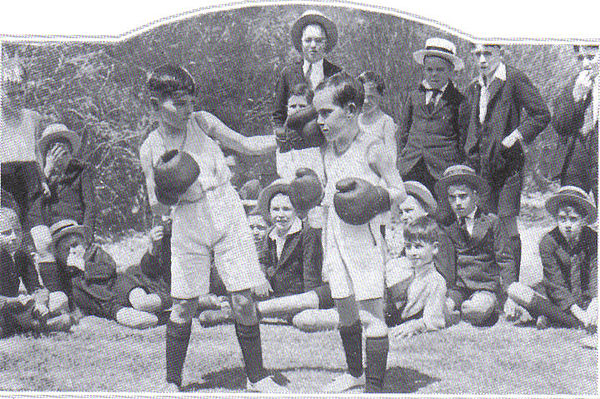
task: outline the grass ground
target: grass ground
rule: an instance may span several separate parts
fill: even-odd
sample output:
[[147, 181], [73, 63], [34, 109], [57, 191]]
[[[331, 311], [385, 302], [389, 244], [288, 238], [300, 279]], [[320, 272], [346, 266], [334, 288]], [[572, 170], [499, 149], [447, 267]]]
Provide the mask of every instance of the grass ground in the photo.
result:
[[[501, 319], [493, 327], [476, 328], [462, 322], [445, 330], [402, 340], [391, 339], [385, 387], [390, 392], [423, 395], [435, 394], [564, 395], [598, 395], [598, 351], [581, 349], [576, 340], [585, 335], [583, 331], [551, 328], [540, 332], [533, 327], [515, 327]], [[144, 331], [135, 331], [92, 316], [83, 318], [70, 334], [60, 333], [47, 337], [16, 336], [0, 341], [0, 391], [56, 391], [66, 394], [70, 391], [100, 392], [153, 392], [164, 377], [164, 326]], [[307, 334], [284, 325], [262, 325], [261, 329], [265, 365], [295, 393], [316, 393], [333, 377], [345, 369], [339, 334], [334, 331]], [[246, 385], [240, 353], [232, 326], [226, 325], [203, 329], [195, 323], [186, 362], [184, 380], [194, 384], [189, 387], [200, 393], [241, 392]], [[541, 276], [541, 266], [536, 256], [539, 239], [549, 228], [549, 220], [534, 215], [535, 222], [524, 217], [521, 226], [523, 245], [523, 269], [521, 281], [535, 283]], [[142, 237], [135, 236], [124, 242], [106, 246], [122, 267], [135, 263], [147, 245]]]

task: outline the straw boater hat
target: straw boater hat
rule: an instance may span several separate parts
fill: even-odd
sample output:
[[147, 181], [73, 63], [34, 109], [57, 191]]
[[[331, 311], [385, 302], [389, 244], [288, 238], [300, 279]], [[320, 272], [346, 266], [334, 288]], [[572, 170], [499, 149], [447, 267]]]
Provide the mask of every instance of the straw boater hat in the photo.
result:
[[427, 188], [426, 186], [419, 182], [415, 181], [405, 181], [404, 185], [407, 195], [409, 195], [417, 198], [421, 203], [425, 205], [425, 210], [429, 215], [435, 212], [437, 208], [437, 203], [432, 194]]
[[81, 142], [81, 140], [78, 134], [70, 130], [63, 124], [54, 123], [50, 125], [44, 130], [40, 139], [38, 143], [41, 154], [45, 155], [49, 149], [49, 145], [55, 140], [63, 138], [69, 141], [73, 154], [77, 153]]
[[308, 10], [301, 15], [293, 24], [291, 30], [291, 37], [293, 45], [299, 53], [302, 53], [302, 44], [301, 40], [303, 31], [306, 26], [317, 24], [323, 28], [327, 37], [327, 45], [325, 51], [327, 53], [331, 51], [337, 42], [338, 35], [335, 23], [320, 12], [315, 10]]
[[55, 244], [63, 237], [67, 235], [75, 233], [84, 236], [84, 227], [78, 224], [75, 220], [65, 219], [51, 225], [50, 230], [52, 241]]
[[546, 201], [545, 206], [547, 210], [551, 215], [556, 216], [560, 204], [565, 202], [570, 203], [574, 203], [587, 211], [587, 223], [592, 223], [596, 220], [597, 214], [597, 209], [587, 193], [579, 187], [573, 186], [563, 186]]
[[418, 64], [423, 65], [426, 56], [436, 56], [447, 60], [454, 66], [454, 70], [457, 71], [464, 69], [464, 63], [462, 59], [456, 56], [456, 45], [446, 39], [438, 38], [431, 38], [426, 40], [425, 48], [414, 52], [413, 57]]
[[256, 210], [257, 213], [262, 214], [266, 221], [270, 221], [270, 212], [269, 205], [271, 200], [276, 194], [283, 193], [289, 196], [293, 206], [296, 207], [296, 197], [295, 192], [289, 183], [284, 179], [277, 179], [268, 186], [261, 191], [258, 198], [258, 202]]
[[448, 186], [455, 184], [464, 184], [476, 190], [481, 195], [488, 192], [489, 187], [486, 181], [476, 174], [475, 170], [468, 166], [464, 165], [454, 165], [447, 168], [444, 172], [442, 177], [435, 185], [435, 190], [436, 194], [439, 199], [447, 199], [448, 194], [447, 190]]

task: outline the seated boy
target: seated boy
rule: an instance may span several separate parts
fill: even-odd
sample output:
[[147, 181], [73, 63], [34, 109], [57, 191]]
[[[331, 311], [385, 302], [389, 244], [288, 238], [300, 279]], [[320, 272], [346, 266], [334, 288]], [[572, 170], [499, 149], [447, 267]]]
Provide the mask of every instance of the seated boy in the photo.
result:
[[287, 118], [283, 128], [284, 135], [277, 135], [278, 149], [276, 153], [277, 172], [280, 177], [289, 182], [295, 178], [296, 170], [301, 167], [312, 169], [322, 182], [324, 178], [323, 165], [320, 147], [324, 144], [323, 135], [316, 122], [316, 114], [312, 105], [313, 93], [306, 83], [298, 83], [292, 89], [287, 104]]
[[[456, 165], [448, 168], [435, 186], [439, 199], [448, 202], [457, 220], [445, 229], [454, 247], [456, 263], [456, 282], [448, 287], [449, 305], [450, 309], [460, 308], [463, 320], [476, 325], [482, 325], [490, 320], [498, 305], [499, 295], [503, 295], [510, 284], [516, 281], [515, 260], [507, 235], [496, 216], [485, 212], [479, 205], [480, 197], [488, 189], [485, 180], [475, 174], [473, 169], [464, 165]], [[509, 298], [505, 304], [505, 309], [515, 305]]]
[[293, 325], [305, 331], [312, 331], [335, 328], [338, 323], [330, 312], [303, 313], [305, 309], [330, 309], [334, 306], [328, 284], [322, 281], [322, 257], [321, 230], [313, 228], [298, 217], [298, 197], [293, 187], [282, 180], [277, 180], [260, 193], [257, 209], [273, 224], [265, 236], [265, 243], [260, 260], [270, 282], [275, 298], [259, 302], [256, 307], [262, 317], [291, 317]]
[[398, 326], [391, 329], [392, 335], [403, 338], [428, 331], [434, 331], [445, 327], [448, 314], [446, 306], [446, 282], [444, 278], [436, 269], [434, 257], [438, 252], [439, 244], [438, 240], [439, 228], [434, 220], [427, 216], [422, 216], [411, 223], [404, 229], [405, 247], [406, 257], [411, 267], [411, 273], [408, 286], [405, 293], [406, 300], [401, 308], [396, 308], [393, 315], [394, 324]]
[[[386, 225], [385, 238], [387, 250], [385, 279], [387, 291], [386, 316], [386, 322], [390, 327], [399, 324], [395, 317], [399, 314], [396, 310], [405, 306], [407, 288], [414, 271], [406, 253], [404, 236], [407, 226], [419, 218], [434, 215], [437, 208], [437, 204], [431, 192], [421, 183], [407, 180], [404, 184], [408, 197], [401, 203], [393, 207], [391, 213], [397, 215], [398, 222], [392, 225]], [[447, 285], [453, 285], [455, 280], [455, 259], [454, 246], [444, 231], [438, 230], [436, 239], [438, 243], [434, 258], [436, 269], [444, 278]]]
[[[532, 288], [516, 282], [511, 285], [508, 290], [509, 297], [526, 308], [537, 320], [537, 328], [545, 328], [549, 322], [571, 327], [585, 327], [593, 330], [597, 325], [597, 233], [586, 225], [595, 222], [597, 212], [596, 207], [585, 191], [575, 186], [563, 186], [546, 201], [546, 209], [556, 219], [557, 227], [544, 235], [539, 245], [540, 255], [543, 267], [543, 279], [541, 283]], [[595, 336], [589, 341], [596, 344]]]
[[[72, 325], [71, 318], [63, 311], [68, 310], [66, 297], [59, 295], [49, 295], [48, 291], [39, 284], [39, 277], [32, 258], [23, 251], [18, 251], [21, 245], [22, 232], [17, 213], [13, 209], [1, 207], [0, 213], [0, 338], [6, 337], [18, 332], [33, 331], [37, 333], [44, 331], [68, 331]], [[19, 286], [22, 281], [27, 293], [19, 294]]]
[[[128, 327], [142, 329], [155, 326], [158, 322], [157, 316], [144, 310], [154, 310], [153, 305], [156, 298], [145, 298], [145, 295], [130, 295], [136, 286], [127, 284], [128, 280], [123, 273], [117, 273], [116, 264], [110, 255], [97, 244], [93, 244], [85, 249], [83, 227], [72, 220], [64, 220], [51, 226], [54, 254], [57, 264], [49, 263], [40, 264], [40, 269], [44, 271], [41, 279], [49, 281], [48, 285], [54, 285], [53, 290], [57, 290], [61, 287], [57, 284], [56, 270], [64, 270], [70, 279], [71, 289], [70, 296], [77, 307], [86, 314], [106, 318]], [[123, 294], [119, 295], [119, 291], [124, 292], [123, 286], [130, 286], [129, 295]], [[129, 307], [139, 305], [144, 311]]]

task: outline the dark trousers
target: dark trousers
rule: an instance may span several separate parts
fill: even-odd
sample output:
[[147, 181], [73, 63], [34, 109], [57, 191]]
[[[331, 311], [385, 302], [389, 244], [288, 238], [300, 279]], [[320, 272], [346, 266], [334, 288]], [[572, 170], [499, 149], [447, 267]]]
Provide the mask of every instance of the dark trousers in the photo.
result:
[[598, 202], [598, 155], [597, 153], [598, 139], [597, 131], [589, 133], [585, 138], [579, 134], [575, 139], [576, 141], [571, 157], [567, 161], [562, 173], [560, 181], [562, 186], [569, 185], [576, 186], [581, 188], [588, 193], [592, 191], [594, 195], [594, 200]]
[[29, 162], [7, 162], [1, 164], [1, 186], [2, 190], [8, 192], [12, 197], [16, 203], [18, 216], [23, 229], [28, 230], [28, 225], [27, 216], [32, 199], [38, 192], [41, 188], [41, 171], [39, 165], [34, 161]]

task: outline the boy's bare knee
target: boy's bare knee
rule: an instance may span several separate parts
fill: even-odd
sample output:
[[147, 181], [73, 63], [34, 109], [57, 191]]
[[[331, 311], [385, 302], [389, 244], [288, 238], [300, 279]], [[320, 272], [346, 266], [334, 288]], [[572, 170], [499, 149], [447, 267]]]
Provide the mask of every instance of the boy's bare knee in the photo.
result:
[[57, 315], [67, 313], [69, 312], [68, 299], [67, 295], [61, 291], [56, 291], [50, 293], [49, 297], [48, 308], [51, 315]]
[[235, 321], [241, 324], [246, 325], [253, 325], [259, 322], [256, 313], [256, 306], [251, 293], [249, 290], [245, 291], [235, 292], [231, 294], [231, 301], [233, 313]]
[[533, 288], [527, 286], [522, 283], [518, 282], [514, 282], [508, 287], [507, 292], [509, 297], [514, 301], [522, 305], [528, 304], [532, 301], [534, 294]]

